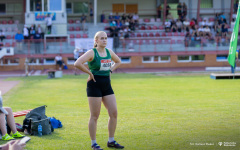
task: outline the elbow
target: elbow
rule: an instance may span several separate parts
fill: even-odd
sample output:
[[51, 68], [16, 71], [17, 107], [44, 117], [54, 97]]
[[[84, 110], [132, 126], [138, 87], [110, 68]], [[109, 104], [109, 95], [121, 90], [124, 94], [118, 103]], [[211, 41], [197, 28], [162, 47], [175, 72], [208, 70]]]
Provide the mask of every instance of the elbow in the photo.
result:
[[121, 64], [121, 60], [120, 59], [118, 63], [120, 67]]
[[76, 61], [74, 64], [74, 67], [78, 67], [78, 65]]

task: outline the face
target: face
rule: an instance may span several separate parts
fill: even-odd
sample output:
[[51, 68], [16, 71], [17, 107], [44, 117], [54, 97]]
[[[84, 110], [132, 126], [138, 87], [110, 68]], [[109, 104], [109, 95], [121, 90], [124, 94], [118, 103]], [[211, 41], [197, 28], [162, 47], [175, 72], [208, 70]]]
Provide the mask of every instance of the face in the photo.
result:
[[98, 46], [102, 47], [106, 47], [107, 43], [107, 34], [105, 33], [101, 33], [97, 36], [99, 37], [95, 40]]

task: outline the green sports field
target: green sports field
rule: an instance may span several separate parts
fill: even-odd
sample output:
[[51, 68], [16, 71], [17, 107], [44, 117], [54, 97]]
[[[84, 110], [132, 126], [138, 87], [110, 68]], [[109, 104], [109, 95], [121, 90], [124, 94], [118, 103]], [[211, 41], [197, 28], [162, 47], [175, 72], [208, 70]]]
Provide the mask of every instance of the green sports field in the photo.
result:
[[[240, 80], [214, 80], [210, 79], [209, 75], [189, 76], [159, 76], [152, 74], [112, 74], [112, 85], [117, 99], [118, 111], [118, 122], [115, 139], [121, 144], [125, 146], [125, 150], [190, 150], [195, 149], [204, 150], [217, 149], [215, 150], [228, 149], [240, 149], [240, 86]], [[46, 114], [49, 118], [53, 116], [61, 120], [63, 124], [63, 128], [55, 130], [52, 135], [39, 137], [35, 136], [31, 136], [31, 140], [27, 145], [26, 149], [30, 150], [43, 149], [49, 150], [54, 149], [59, 149], [90, 150], [90, 139], [88, 131], [89, 108], [86, 93], [86, 81], [87, 75], [73, 76], [69, 75], [59, 79], [49, 79], [45, 76], [38, 77], [18, 78], [10, 78], [6, 80], [22, 80], [19, 85], [3, 96], [4, 100], [4, 105], [12, 107], [13, 111], [17, 111], [34, 108], [43, 105], [47, 105]], [[103, 105], [98, 123], [97, 134], [97, 143], [105, 150], [107, 150], [108, 131], [107, 129], [108, 115], [106, 110]], [[24, 117], [18, 117], [15, 121], [22, 124]], [[234, 144], [231, 146], [223, 145], [226, 144]], [[0, 144], [6, 143], [0, 140]], [[223, 143], [220, 147], [219, 142]]]

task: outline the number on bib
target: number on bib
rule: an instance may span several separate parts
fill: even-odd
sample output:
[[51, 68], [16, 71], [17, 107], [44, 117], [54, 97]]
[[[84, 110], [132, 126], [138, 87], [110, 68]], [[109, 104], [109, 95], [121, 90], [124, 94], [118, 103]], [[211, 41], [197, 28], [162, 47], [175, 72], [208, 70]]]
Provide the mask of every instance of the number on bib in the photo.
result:
[[101, 63], [100, 71], [106, 71], [110, 70], [111, 64], [111, 59], [103, 59], [102, 58]]

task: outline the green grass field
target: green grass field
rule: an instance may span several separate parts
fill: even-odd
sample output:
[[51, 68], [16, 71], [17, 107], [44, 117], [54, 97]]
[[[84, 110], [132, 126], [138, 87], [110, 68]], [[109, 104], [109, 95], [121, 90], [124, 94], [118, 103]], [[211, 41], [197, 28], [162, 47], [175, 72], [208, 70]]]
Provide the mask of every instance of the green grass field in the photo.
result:
[[[240, 149], [239, 143], [240, 139], [240, 94], [239, 90], [240, 84], [240, 80], [214, 80], [210, 79], [209, 75], [197, 76], [158, 76], [151, 74], [113, 74], [112, 79], [112, 85], [117, 99], [118, 111], [118, 123], [115, 138], [119, 143], [125, 146], [125, 150], [190, 150], [195, 149], [204, 150], [217, 149], [215, 150], [228, 149]], [[89, 108], [86, 93], [86, 81], [87, 75], [73, 76], [68, 75], [60, 79], [49, 79], [45, 76], [38, 77], [18, 78], [11, 78], [6, 80], [19, 80], [23, 81], [19, 85], [3, 96], [4, 100], [4, 105], [12, 107], [13, 111], [17, 111], [34, 108], [43, 105], [47, 105], [46, 114], [49, 118], [53, 116], [61, 120], [63, 124], [63, 128], [55, 130], [53, 134], [41, 137], [31, 136], [31, 140], [27, 145], [26, 149], [30, 150], [43, 149], [65, 149], [90, 150], [90, 139], [88, 131]], [[107, 128], [108, 116], [106, 109], [102, 106], [100, 117], [98, 121], [97, 140], [98, 144], [106, 150], [108, 149], [106, 145], [108, 138], [108, 132]], [[236, 142], [236, 146], [232, 147], [223, 146], [219, 146], [217, 142]], [[18, 117], [15, 121], [22, 124], [24, 117]], [[199, 145], [197, 144], [206, 144], [206, 143], [215, 145]], [[6, 143], [0, 140], [0, 144]]]

